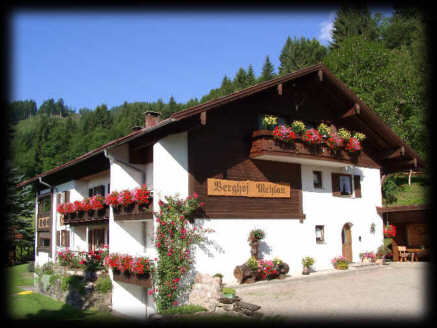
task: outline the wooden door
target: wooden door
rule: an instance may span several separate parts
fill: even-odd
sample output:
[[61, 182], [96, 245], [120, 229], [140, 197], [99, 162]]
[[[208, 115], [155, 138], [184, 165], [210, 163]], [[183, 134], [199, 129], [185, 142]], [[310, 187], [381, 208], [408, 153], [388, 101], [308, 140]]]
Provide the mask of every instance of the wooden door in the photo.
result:
[[351, 232], [351, 228], [349, 224], [345, 224], [343, 227], [342, 232], [342, 255], [350, 262], [352, 262], [352, 243]]

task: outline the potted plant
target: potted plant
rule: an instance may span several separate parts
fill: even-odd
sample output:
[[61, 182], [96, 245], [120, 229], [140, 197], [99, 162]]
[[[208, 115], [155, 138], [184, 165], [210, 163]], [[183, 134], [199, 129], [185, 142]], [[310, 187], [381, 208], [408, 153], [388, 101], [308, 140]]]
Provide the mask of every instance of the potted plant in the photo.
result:
[[374, 263], [376, 258], [376, 255], [372, 252], [362, 252], [364, 253], [360, 253], [359, 255], [362, 263], [366, 264], [369, 263]]
[[234, 288], [225, 287], [222, 289], [223, 297], [226, 298], [235, 298], [235, 296], [236, 292]]
[[311, 145], [320, 144], [322, 139], [321, 135], [320, 134], [317, 129], [311, 128], [313, 129], [306, 130], [305, 134], [302, 136], [302, 140], [308, 144]]
[[311, 274], [310, 273], [310, 267], [314, 264], [315, 260], [311, 257], [304, 257], [302, 260], [303, 267], [303, 271], [302, 274], [307, 275]]
[[262, 124], [265, 129], [269, 130], [273, 130], [273, 127], [278, 124], [277, 121], [278, 121], [276, 116], [270, 115], [264, 115], [264, 117], [262, 119]]
[[340, 270], [344, 270], [348, 269], [348, 265], [349, 263], [346, 259], [346, 258], [342, 256], [338, 256], [334, 258], [331, 261], [335, 269]]
[[272, 134], [274, 139], [284, 142], [291, 142], [296, 138], [296, 134], [293, 132], [291, 128], [284, 125], [280, 125], [275, 127]]
[[305, 131], [305, 124], [301, 121], [293, 121], [291, 125], [291, 128], [293, 132], [299, 135], [303, 134]]
[[223, 280], [223, 275], [221, 273], [217, 273], [213, 275], [214, 278], [218, 278], [220, 286], [224, 285], [223, 284], [222, 282]]
[[384, 228], [384, 237], [387, 238], [392, 238], [396, 236], [396, 227], [393, 225], [391, 225], [387, 224]]
[[390, 249], [384, 245], [381, 245], [378, 249], [376, 253], [376, 261], [375, 259], [376, 264], [386, 264], [385, 260], [385, 256], [389, 253], [390, 253]]
[[359, 140], [354, 137], [351, 137], [345, 146], [345, 150], [349, 152], [350, 153], [354, 153], [359, 152], [362, 148], [360, 143]]
[[265, 238], [265, 232], [261, 229], [253, 229], [249, 234], [248, 240], [251, 247], [251, 256], [256, 258], [255, 259], [259, 258], [258, 257], [258, 253], [259, 241]]
[[324, 139], [328, 138], [330, 132], [330, 128], [326, 124], [322, 123], [317, 127], [317, 129], [319, 133]]
[[343, 143], [344, 141], [348, 142], [351, 137], [351, 132], [349, 130], [342, 128], [340, 128], [337, 133], [337, 135], [343, 139]]

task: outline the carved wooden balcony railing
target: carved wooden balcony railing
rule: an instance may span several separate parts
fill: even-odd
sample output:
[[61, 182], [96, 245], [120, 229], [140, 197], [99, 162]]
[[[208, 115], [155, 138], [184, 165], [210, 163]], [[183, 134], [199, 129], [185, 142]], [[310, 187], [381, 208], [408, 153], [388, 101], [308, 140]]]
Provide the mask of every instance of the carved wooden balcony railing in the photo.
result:
[[255, 130], [252, 135], [252, 142], [250, 152], [250, 158], [255, 159], [262, 159], [268, 155], [271, 159], [271, 156], [280, 156], [318, 160], [325, 160], [330, 161], [343, 162], [346, 164], [357, 164], [362, 156], [362, 151], [350, 153], [341, 148], [333, 150], [324, 142], [318, 145], [310, 145], [306, 143], [299, 137], [292, 142], [288, 143], [274, 139], [272, 131], [268, 130]]
[[148, 204], [138, 204], [135, 202], [127, 206], [121, 206], [113, 208], [114, 220], [138, 220], [151, 219], [154, 217], [152, 212], [153, 208], [152, 203], [153, 205], [153, 199], [150, 199]]
[[63, 223], [73, 225], [77, 224], [98, 223], [104, 223], [109, 221], [109, 206], [104, 208], [100, 210], [87, 211], [70, 213], [64, 215], [63, 219]]

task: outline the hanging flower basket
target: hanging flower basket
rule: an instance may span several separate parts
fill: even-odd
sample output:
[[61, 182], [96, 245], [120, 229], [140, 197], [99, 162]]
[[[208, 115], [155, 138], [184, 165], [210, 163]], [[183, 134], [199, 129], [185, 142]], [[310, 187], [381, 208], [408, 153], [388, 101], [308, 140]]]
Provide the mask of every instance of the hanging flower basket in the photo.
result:
[[396, 236], [396, 227], [393, 225], [386, 225], [384, 228], [384, 237], [388, 238], [392, 238]]

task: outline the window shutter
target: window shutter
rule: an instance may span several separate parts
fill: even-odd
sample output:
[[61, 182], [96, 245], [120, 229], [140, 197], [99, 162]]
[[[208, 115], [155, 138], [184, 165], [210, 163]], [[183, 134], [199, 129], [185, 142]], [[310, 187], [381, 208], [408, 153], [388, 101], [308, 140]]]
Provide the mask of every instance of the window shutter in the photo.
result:
[[65, 194], [65, 203], [71, 202], [70, 201], [70, 191], [66, 191], [64, 192]]
[[61, 193], [58, 193], [57, 196], [57, 204], [58, 206], [61, 202]]
[[354, 175], [354, 183], [355, 197], [357, 198], [361, 198], [361, 191], [360, 176], [358, 175]]
[[108, 184], [107, 187], [107, 194], [111, 193], [110, 192], [110, 184]]
[[70, 247], [70, 231], [66, 231], [66, 245], [64, 246], [69, 247]]
[[93, 195], [93, 188], [90, 188], [89, 191], [89, 197], [92, 197]]
[[340, 189], [340, 179], [338, 174], [334, 173], [332, 173], [332, 190], [333, 196], [341, 196]]
[[60, 231], [57, 231], [56, 238], [56, 245], [59, 246], [60, 246]]

